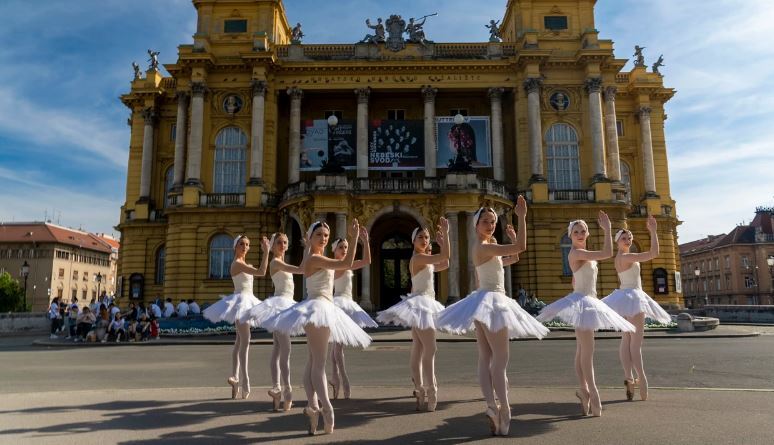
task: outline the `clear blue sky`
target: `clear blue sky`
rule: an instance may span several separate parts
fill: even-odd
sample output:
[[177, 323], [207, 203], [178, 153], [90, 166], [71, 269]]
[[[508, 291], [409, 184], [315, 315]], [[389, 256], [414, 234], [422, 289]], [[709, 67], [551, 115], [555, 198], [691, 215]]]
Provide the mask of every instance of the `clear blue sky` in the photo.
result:
[[[99, 232], [113, 232], [124, 197], [129, 133], [126, 123], [129, 113], [117, 98], [129, 89], [133, 60], [146, 67], [147, 48], [159, 49], [161, 63], [174, 63], [178, 44], [191, 43], [196, 19], [191, 0], [3, 0], [0, 4], [0, 42], [0, 155], [0, 221], [39, 220], [56, 210], [62, 224]], [[663, 52], [665, 83], [679, 92], [667, 105], [667, 133], [672, 191], [681, 221], [680, 242], [731, 230], [737, 223], [751, 220], [756, 205], [774, 205], [774, 147], [770, 133], [774, 125], [774, 115], [768, 110], [774, 101], [774, 50], [769, 33], [774, 19], [774, 2], [767, 0], [650, 0], [601, 0], [597, 3], [596, 26], [603, 38], [614, 40], [617, 57], [630, 58], [634, 44], [643, 45], [649, 65]], [[439, 12], [425, 26], [428, 37], [440, 42], [485, 41], [488, 35], [484, 25], [491, 18], [501, 19], [506, 1], [431, 0], [337, 0], [334, 8], [324, 8], [319, 0], [285, 0], [290, 22], [303, 22], [307, 43], [354, 42], [365, 34], [364, 19], [397, 13], [407, 17]]]

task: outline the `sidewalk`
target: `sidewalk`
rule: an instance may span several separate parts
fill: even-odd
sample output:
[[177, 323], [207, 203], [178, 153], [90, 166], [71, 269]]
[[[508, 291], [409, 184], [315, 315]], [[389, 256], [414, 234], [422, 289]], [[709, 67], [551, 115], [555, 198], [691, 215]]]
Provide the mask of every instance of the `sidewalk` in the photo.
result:
[[[159, 340], [144, 342], [75, 343], [71, 341], [63, 339], [52, 340], [47, 337], [32, 341], [34, 346], [74, 347], [124, 346], [206, 345], [234, 344], [234, 335], [220, 335], [213, 336], [163, 337]], [[645, 338], [668, 338], [672, 339], [699, 338], [719, 338], [752, 337], [763, 335], [774, 335], [774, 326], [722, 325], [715, 329], [707, 331], [682, 333], [675, 330], [646, 330]], [[387, 329], [368, 330], [375, 343], [388, 342], [411, 342], [411, 334], [409, 330]], [[574, 332], [567, 328], [551, 329], [550, 335], [542, 340], [548, 341], [555, 340], [575, 340]], [[462, 336], [458, 336], [442, 333], [437, 333], [437, 342], [475, 342], [475, 333]], [[271, 334], [264, 332], [259, 332], [252, 335], [251, 345], [268, 345], [272, 344]], [[613, 340], [620, 339], [621, 334], [616, 332], [598, 332], [595, 338], [599, 340]], [[305, 344], [305, 337], [293, 337], [292, 344]], [[512, 340], [515, 341], [538, 341], [534, 338]]]

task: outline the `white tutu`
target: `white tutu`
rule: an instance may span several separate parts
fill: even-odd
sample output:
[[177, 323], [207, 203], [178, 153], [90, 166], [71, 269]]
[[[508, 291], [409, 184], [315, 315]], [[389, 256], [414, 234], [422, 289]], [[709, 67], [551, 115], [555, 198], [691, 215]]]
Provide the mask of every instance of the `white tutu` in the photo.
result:
[[426, 329], [436, 329], [436, 317], [438, 313], [444, 310], [444, 306], [437, 301], [432, 296], [422, 294], [416, 295], [401, 296], [402, 301], [385, 310], [379, 312], [377, 316], [377, 321], [386, 324], [392, 324], [409, 328]]
[[263, 327], [266, 322], [281, 312], [291, 307], [296, 303], [293, 299], [282, 296], [273, 296], [266, 299], [259, 305], [253, 307], [250, 312], [250, 316], [258, 327]]
[[475, 328], [474, 321], [478, 321], [485, 325], [492, 333], [507, 327], [509, 338], [536, 337], [540, 339], [548, 335], [550, 331], [518, 305], [518, 303], [501, 292], [481, 289], [475, 291], [459, 301], [446, 308], [437, 315], [436, 326], [440, 330], [459, 335]]
[[537, 318], [541, 321], [551, 321], [557, 318], [579, 330], [598, 330], [603, 329], [628, 332], [636, 331], [634, 326], [619, 315], [607, 305], [595, 297], [574, 292], [542, 308]]
[[204, 310], [202, 314], [206, 319], [214, 323], [225, 321], [233, 324], [237, 321], [241, 323], [249, 323], [253, 328], [258, 326], [251, 316], [251, 311], [256, 307], [262, 304], [250, 291], [243, 291], [241, 292], [232, 294], [224, 297]]
[[351, 298], [345, 297], [334, 297], [333, 300], [334, 304], [347, 314], [356, 324], [362, 328], [377, 328], [378, 324], [355, 302]]
[[304, 325], [311, 324], [318, 327], [328, 327], [330, 331], [329, 342], [343, 344], [349, 346], [366, 348], [372, 340], [369, 335], [364, 331], [342, 310], [324, 297], [305, 300], [294, 305], [265, 322], [264, 327], [271, 332], [278, 331], [293, 336], [304, 335]]
[[671, 322], [671, 316], [647, 294], [640, 289], [632, 288], [626, 289], [617, 289], [601, 301], [607, 304], [610, 308], [623, 317], [628, 317], [636, 315], [640, 313], [644, 313], [646, 317], [661, 323], [667, 323]]

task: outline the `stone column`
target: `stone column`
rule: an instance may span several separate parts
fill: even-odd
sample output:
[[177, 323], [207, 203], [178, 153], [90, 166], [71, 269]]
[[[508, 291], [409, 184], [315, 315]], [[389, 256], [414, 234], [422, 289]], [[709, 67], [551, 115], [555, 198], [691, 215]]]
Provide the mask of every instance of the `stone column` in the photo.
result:
[[179, 91], [177, 95], [178, 102], [176, 123], [175, 142], [174, 167], [173, 174], [173, 190], [181, 190], [184, 181], [185, 169], [185, 138], [187, 135], [187, 119], [189, 96], [188, 92]]
[[607, 149], [607, 166], [609, 179], [617, 182], [621, 182], [621, 176], [618, 135], [617, 128], [617, 120], [615, 103], [615, 99], [617, 91], [616, 87], [611, 86], [606, 88], [604, 92], [605, 108], [605, 126]]
[[267, 87], [266, 82], [261, 80], [254, 80], [251, 82], [252, 90], [252, 112], [251, 135], [251, 151], [250, 174], [249, 184], [261, 185], [263, 181], [264, 134], [265, 118], [265, 95]]
[[643, 161], [644, 181], [645, 185], [646, 197], [654, 197], [658, 196], [656, 192], [655, 173], [654, 166], [652, 140], [650, 118], [651, 108], [646, 106], [640, 106], [638, 114], [641, 132], [641, 152]]
[[460, 297], [459, 278], [459, 262], [460, 255], [458, 237], [458, 215], [456, 212], [446, 213], [446, 217], [449, 223], [450, 253], [449, 267], [447, 276], [448, 294], [447, 305], [458, 301]]
[[424, 101], [424, 127], [425, 149], [425, 177], [436, 177], [437, 150], [435, 136], [435, 98], [438, 90], [429, 86], [425, 86], [421, 89]]
[[373, 305], [370, 298], [370, 271], [371, 265], [367, 265], [361, 269], [361, 299], [359, 303], [362, 309], [368, 312], [373, 311]]
[[505, 177], [504, 170], [504, 152], [502, 114], [502, 95], [505, 88], [490, 88], [488, 92], [490, 100], [491, 108], [492, 142], [493, 156], [492, 160], [493, 166], [493, 175], [495, 180], [500, 181], [504, 181]]
[[291, 97], [290, 116], [289, 158], [288, 179], [289, 184], [298, 183], [300, 178], [299, 169], [301, 143], [300, 139], [301, 113], [301, 100], [303, 96], [303, 91], [295, 86], [287, 89], [287, 94]]
[[370, 88], [366, 87], [361, 89], [356, 89], [355, 93], [357, 96], [357, 138], [356, 140], [357, 178], [367, 178], [369, 161], [368, 154], [368, 105], [370, 94]]
[[151, 181], [153, 154], [154, 130], [154, 122], [156, 115], [155, 110], [151, 107], [145, 109], [142, 113], [144, 120], [144, 127], [142, 151], [141, 169], [139, 199], [141, 201], [148, 201], [149, 199]]
[[607, 180], [607, 174], [605, 156], [605, 152], [602, 109], [601, 106], [601, 93], [602, 81], [601, 77], [594, 77], [586, 79], [585, 88], [588, 94], [589, 106], [590, 131], [592, 143], [592, 155], [594, 167], [594, 171], [593, 182], [603, 182]]
[[531, 175], [530, 182], [545, 182], [542, 143], [542, 132], [540, 98], [540, 90], [542, 87], [542, 79], [533, 77], [525, 80], [523, 85], [527, 94], [529, 138], [529, 148], [531, 164]]
[[346, 239], [347, 231], [346, 223], [347, 221], [347, 214], [344, 212], [336, 212], [335, 216], [336, 216], [336, 238]]
[[200, 175], [201, 173], [201, 167], [203, 128], [204, 98], [207, 92], [207, 88], [204, 82], [193, 82], [191, 86], [191, 128], [189, 133], [188, 146], [188, 153], [186, 175], [186, 185], [197, 186], [201, 185]]

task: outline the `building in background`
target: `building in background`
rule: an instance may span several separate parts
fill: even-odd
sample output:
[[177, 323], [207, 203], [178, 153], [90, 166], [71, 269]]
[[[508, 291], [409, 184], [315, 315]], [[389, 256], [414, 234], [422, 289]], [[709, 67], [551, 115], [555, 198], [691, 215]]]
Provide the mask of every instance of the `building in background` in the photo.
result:
[[727, 234], [711, 235], [706, 238], [680, 245], [683, 288], [686, 306], [695, 308], [710, 304], [753, 305], [774, 305], [774, 207], [757, 207], [755, 217], [749, 225], [739, 225]]
[[[681, 305], [675, 202], [671, 197], [664, 128], [664, 105], [675, 92], [664, 86], [662, 75], [647, 68], [640, 49], [631, 71], [622, 71], [628, 59], [616, 57], [612, 41], [600, 39], [594, 17], [595, 0], [508, 0], [498, 33], [487, 38], [483, 22], [481, 43], [440, 43], [418, 32], [406, 35], [407, 19], [384, 10], [383, 21], [336, 23], [330, 26], [363, 27], [364, 41], [350, 44], [305, 44], [280, 0], [192, 0], [199, 16], [193, 41], [180, 45], [177, 60], [164, 65], [166, 76], [154, 61], [145, 73], [137, 73], [122, 101], [132, 112], [126, 197], [120, 221], [122, 253], [119, 265], [124, 297], [149, 300], [157, 295], [212, 301], [232, 290], [229, 274], [233, 237], [243, 233], [254, 239], [248, 262], [259, 262], [258, 237], [280, 230], [290, 235], [289, 262], [298, 264], [302, 251], [300, 238], [312, 220], [325, 219], [332, 228], [332, 237], [344, 235], [346, 220], [355, 216], [370, 230], [373, 263], [357, 273], [355, 299], [367, 310], [387, 308], [409, 290], [410, 233], [417, 226], [434, 227], [440, 216], [450, 219], [453, 254], [449, 270], [438, 275], [438, 299], [447, 303], [465, 296], [474, 286], [473, 266], [467, 252], [473, 239], [473, 213], [482, 205], [492, 206], [502, 217], [496, 236], [501, 240], [517, 194], [529, 199], [528, 248], [517, 265], [505, 270], [508, 291], [520, 285], [548, 302], [570, 291], [568, 221], [585, 218], [591, 226], [590, 248], [600, 248], [603, 240], [596, 222], [599, 209], [608, 212], [615, 227], [629, 227], [638, 241], [647, 243], [646, 216], [657, 216], [662, 255], [642, 267], [644, 289], [663, 305]], [[601, 263], [598, 292], [602, 296], [619, 286], [612, 260]], [[257, 279], [255, 295], [271, 293], [270, 279]]]
[[11, 223], [0, 223], [0, 272], [8, 272], [23, 285], [22, 265], [27, 264], [29, 271], [27, 279], [27, 302], [35, 312], [45, 311], [53, 298], [59, 296], [65, 301], [72, 301], [76, 296], [80, 303], [86, 303], [103, 292], [112, 295], [116, 290], [116, 275], [119, 244], [116, 240], [104, 235], [99, 235], [43, 222], [15, 222]]

